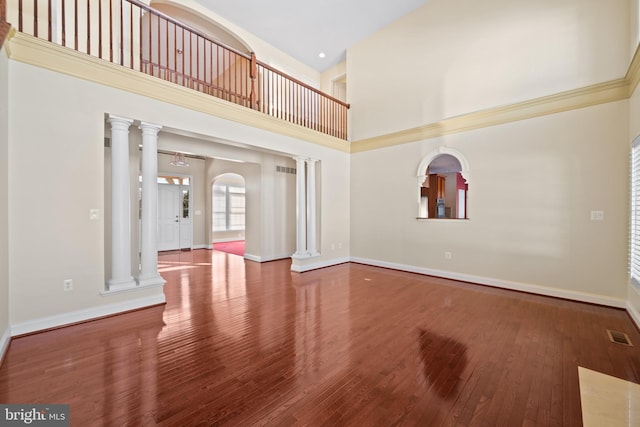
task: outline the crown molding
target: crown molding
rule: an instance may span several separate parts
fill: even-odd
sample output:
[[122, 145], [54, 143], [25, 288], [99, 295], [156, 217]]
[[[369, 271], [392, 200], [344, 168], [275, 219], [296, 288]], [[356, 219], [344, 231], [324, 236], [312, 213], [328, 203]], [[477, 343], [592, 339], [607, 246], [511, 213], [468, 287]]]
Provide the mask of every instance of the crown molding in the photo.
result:
[[17, 31], [11, 27], [6, 37], [4, 47], [10, 59], [134, 93], [253, 127], [302, 140], [347, 153], [363, 152], [507, 123], [627, 99], [632, 96], [640, 80], [640, 49], [637, 49], [623, 78], [508, 105], [496, 107], [444, 119], [440, 121], [413, 128], [348, 143], [344, 141], [202, 93], [109, 62]]
[[537, 117], [627, 99], [632, 96], [640, 80], [640, 45], [636, 50], [625, 76], [622, 78], [577, 89], [571, 90], [510, 105], [492, 108], [445, 119], [441, 121], [409, 129], [351, 142], [351, 153], [363, 152], [442, 136]]
[[497, 107], [448, 118], [438, 122], [414, 128], [357, 141], [351, 143], [351, 153], [366, 151], [463, 132], [556, 113], [626, 99], [630, 96], [629, 91], [629, 82], [626, 77], [608, 82], [568, 91], [505, 106]]
[[349, 145], [346, 141], [327, 135], [306, 128], [230, 102], [147, 75], [141, 72], [127, 68], [93, 56], [83, 53], [16, 31], [5, 45], [9, 59], [36, 66], [75, 77], [123, 90], [235, 122], [309, 142], [344, 152], [349, 152]]
[[629, 66], [626, 74], [624, 78], [628, 84], [628, 97], [631, 97], [635, 91], [640, 80], [640, 44], [636, 49]]

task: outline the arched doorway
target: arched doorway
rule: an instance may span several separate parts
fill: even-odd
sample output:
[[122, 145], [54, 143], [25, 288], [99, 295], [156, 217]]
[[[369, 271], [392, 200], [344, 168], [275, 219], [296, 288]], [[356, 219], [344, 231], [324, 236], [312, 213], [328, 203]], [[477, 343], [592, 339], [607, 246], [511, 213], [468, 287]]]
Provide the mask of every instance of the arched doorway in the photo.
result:
[[[243, 176], [235, 173], [225, 173], [215, 177], [211, 187], [211, 198], [212, 202], [211, 211], [211, 225], [213, 245], [214, 250], [226, 248], [231, 253], [244, 255], [244, 250], [246, 215], [245, 184], [245, 180]], [[229, 245], [230, 242], [235, 242], [235, 245]], [[227, 243], [227, 245], [220, 245], [223, 243]]]

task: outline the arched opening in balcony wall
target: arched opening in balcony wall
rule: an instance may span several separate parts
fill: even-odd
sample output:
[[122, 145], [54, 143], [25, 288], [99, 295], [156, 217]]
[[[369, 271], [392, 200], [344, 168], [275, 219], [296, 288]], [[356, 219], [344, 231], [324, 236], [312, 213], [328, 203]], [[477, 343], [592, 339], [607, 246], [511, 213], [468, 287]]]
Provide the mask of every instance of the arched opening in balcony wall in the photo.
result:
[[157, 10], [174, 19], [179, 21], [209, 37], [214, 41], [219, 42], [240, 52], [248, 55], [253, 51], [249, 45], [237, 35], [220, 24], [185, 6], [178, 2], [163, 0], [150, 1], [150, 6]]
[[250, 47], [236, 35], [204, 16], [175, 2], [155, 1], [150, 3], [153, 10], [142, 14], [140, 29], [140, 71], [158, 78], [247, 107], [251, 107], [252, 82], [250, 76], [251, 60]]

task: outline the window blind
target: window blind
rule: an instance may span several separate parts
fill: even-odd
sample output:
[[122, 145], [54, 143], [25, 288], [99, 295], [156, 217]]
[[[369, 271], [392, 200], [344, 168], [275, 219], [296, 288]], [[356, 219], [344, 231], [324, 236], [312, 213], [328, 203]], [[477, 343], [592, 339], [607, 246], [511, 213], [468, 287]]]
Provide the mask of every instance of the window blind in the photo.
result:
[[630, 273], [632, 284], [640, 289], [640, 138], [637, 138], [632, 145], [631, 162], [631, 218], [630, 241]]

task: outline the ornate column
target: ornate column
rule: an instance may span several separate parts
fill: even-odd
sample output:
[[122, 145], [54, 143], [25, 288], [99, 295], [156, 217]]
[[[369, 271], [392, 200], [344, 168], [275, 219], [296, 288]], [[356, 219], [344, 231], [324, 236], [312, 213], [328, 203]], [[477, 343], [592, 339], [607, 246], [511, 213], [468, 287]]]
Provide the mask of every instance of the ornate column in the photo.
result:
[[307, 224], [306, 211], [306, 178], [305, 180], [306, 171], [305, 164], [306, 158], [302, 157], [295, 157], [297, 166], [296, 177], [296, 231], [297, 240], [296, 251], [293, 256], [299, 258], [304, 257], [308, 257], [307, 245], [306, 222]]
[[161, 126], [142, 122], [140, 126], [142, 133], [142, 177], [141, 242], [141, 269], [137, 285], [142, 286], [163, 285], [165, 281], [158, 272], [157, 250], [158, 214], [158, 192], [157, 175], [158, 167], [157, 144], [158, 136]]
[[137, 286], [131, 274], [131, 226], [130, 191], [129, 154], [129, 128], [133, 120], [110, 115], [108, 121], [111, 125], [111, 207], [112, 213], [111, 276], [107, 283], [107, 291], [127, 289]]
[[317, 204], [316, 197], [316, 164], [317, 160], [313, 159], [306, 159], [307, 171], [307, 228], [308, 238], [307, 247], [310, 256], [319, 256], [320, 254], [317, 249], [317, 212], [316, 208]]

